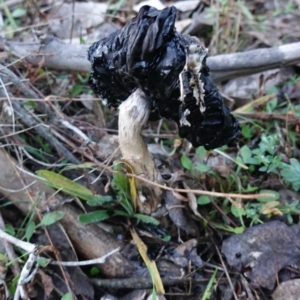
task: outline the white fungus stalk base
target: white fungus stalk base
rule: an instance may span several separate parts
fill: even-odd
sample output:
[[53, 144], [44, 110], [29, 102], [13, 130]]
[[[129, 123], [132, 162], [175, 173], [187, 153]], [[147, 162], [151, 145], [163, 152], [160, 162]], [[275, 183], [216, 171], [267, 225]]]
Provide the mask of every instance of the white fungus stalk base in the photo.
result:
[[[133, 167], [135, 174], [143, 177], [155, 183], [162, 183], [162, 178], [142, 138], [141, 133], [143, 127], [149, 118], [150, 110], [150, 104], [145, 94], [139, 89], [138, 89], [127, 98], [119, 107], [119, 142], [123, 160], [129, 163]], [[141, 213], [150, 214], [156, 209], [162, 195], [161, 189], [153, 185], [137, 179], [138, 201], [138, 208]]]

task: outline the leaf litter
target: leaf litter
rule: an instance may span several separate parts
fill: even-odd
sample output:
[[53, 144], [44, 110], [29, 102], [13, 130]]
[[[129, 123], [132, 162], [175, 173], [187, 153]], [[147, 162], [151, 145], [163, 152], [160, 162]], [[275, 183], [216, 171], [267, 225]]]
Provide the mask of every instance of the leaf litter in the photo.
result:
[[[294, 191], [290, 201], [285, 201], [284, 193], [274, 207], [265, 216], [256, 213], [274, 203], [254, 201], [241, 203], [239, 207], [234, 209], [228, 205], [231, 199], [220, 200], [214, 197], [197, 200], [201, 207], [195, 205], [195, 197], [168, 192], [165, 201], [167, 205], [158, 217], [162, 228], [160, 233], [154, 231], [149, 224], [134, 223], [137, 232], [148, 248], [147, 255], [156, 262], [163, 284], [170, 278], [181, 279], [169, 286], [166, 282], [164, 286], [169, 294], [166, 299], [200, 299], [204, 294], [211, 299], [233, 299], [235, 294], [242, 299], [255, 299], [242, 280], [244, 289], [240, 287], [237, 272], [241, 273], [256, 292], [255, 297], [267, 298], [280, 281], [272, 299], [293, 299], [299, 290], [297, 270], [299, 266], [299, 225], [286, 226], [287, 222], [297, 224], [299, 217], [299, 193]], [[283, 160], [287, 165], [271, 174], [250, 170], [245, 180], [245, 173], [234, 176], [235, 163], [215, 153], [205, 153], [205, 159], [199, 158], [187, 143], [181, 141], [171, 156], [162, 150], [157, 160], [165, 173], [173, 175], [181, 169], [180, 158], [184, 153], [191, 161], [188, 171], [172, 180], [172, 187], [181, 187], [182, 181], [197, 180], [197, 189], [221, 191], [224, 187], [236, 185], [239, 193], [256, 191], [262, 187], [270, 188], [270, 182], [280, 182], [281, 187], [299, 189], [299, 179], [294, 175], [298, 170], [299, 154], [293, 154], [294, 160], [287, 155], [290, 145], [299, 152], [299, 83], [293, 81], [293, 74], [299, 74], [299, 65], [285, 76], [280, 69], [278, 76], [272, 78], [266, 73], [255, 75], [254, 79], [247, 75], [248, 81], [233, 78], [230, 83], [234, 88], [223, 89], [224, 93], [235, 100], [230, 104], [238, 106], [237, 92], [245, 90], [250, 81], [252, 89], [240, 98], [250, 105], [253, 113], [264, 113], [272, 108], [274, 98], [264, 103], [254, 102], [252, 98], [263, 97], [276, 83], [282, 83], [275, 90], [283, 118], [276, 130], [266, 122], [261, 122], [251, 135], [251, 129], [242, 132], [253, 160], [252, 150], [259, 144], [263, 130], [275, 132], [284, 137], [272, 154], [284, 153]], [[224, 1], [207, 6], [207, 1], [178, 1], [177, 23], [182, 33], [194, 34], [214, 53], [222, 53], [276, 45], [288, 41], [299, 40], [298, 13], [289, 12], [285, 1], [268, 1], [248, 1], [244, 7], [232, 6], [235, 1]], [[85, 106], [70, 101], [69, 87], [78, 83], [84, 76], [74, 74], [45, 72], [30, 65], [19, 63], [17, 69], [28, 81], [34, 83], [39, 92], [46, 95], [57, 90], [61, 96], [67, 97], [63, 104], [57, 101], [54, 105], [60, 109], [58, 116], [76, 120], [76, 125], [97, 143], [89, 147], [76, 143], [76, 136], [70, 137], [62, 127], [59, 131], [71, 151], [85, 150], [76, 156], [87, 161], [86, 152], [103, 161], [109, 161], [111, 154], [117, 152], [112, 161], [118, 160], [118, 141], [112, 133], [116, 130], [115, 111], [104, 111], [109, 131], [103, 130], [99, 136], [91, 134], [96, 130], [86, 112]], [[68, 41], [72, 35], [72, 42], [89, 44], [93, 41], [108, 35], [121, 27], [135, 15], [127, 3], [119, 11], [107, 10], [108, 3], [75, 3], [75, 5], [64, 3], [61, 10], [54, 8], [48, 11], [41, 9], [42, 13], [32, 12], [35, 24], [41, 21], [44, 13], [53, 21], [48, 28], [41, 27], [42, 32], [50, 32]], [[118, 287], [102, 288], [92, 287], [88, 281], [93, 277], [90, 269], [78, 267], [74, 269], [67, 268], [67, 273], [78, 298], [82, 299], [81, 291], [85, 291], [84, 299], [93, 299], [94, 291], [99, 299], [146, 299], [152, 296], [151, 285], [144, 289], [137, 289], [135, 284], [122, 289]], [[26, 139], [16, 134], [12, 140], [8, 127], [0, 133], [8, 134], [7, 145], [16, 144], [37, 147], [31, 157], [26, 157], [25, 163], [32, 171], [44, 169], [43, 161], [52, 162], [51, 171], [60, 172], [55, 163], [63, 159], [53, 146], [33, 137], [39, 136], [32, 127]], [[98, 225], [117, 238], [119, 243], [123, 245], [123, 255], [139, 279], [146, 278], [147, 271], [136, 250], [132, 248], [126, 254], [125, 247], [132, 245], [124, 217], [111, 217], [108, 221]], [[148, 140], [155, 140], [157, 146], [163, 149], [173, 144], [162, 136], [178, 136], [173, 124], [166, 120], [161, 129], [156, 122], [150, 122], [144, 132]], [[36, 279], [44, 288], [44, 295], [60, 299], [53, 291], [53, 285], [62, 293], [66, 292], [66, 283], [62, 275], [51, 272], [54, 268], [48, 266], [45, 273], [38, 275]], [[228, 283], [220, 269], [220, 258], [212, 246], [211, 238], [216, 239], [218, 245], [222, 245], [222, 252], [230, 268], [229, 273], [235, 288], [233, 292], [228, 288]], [[54, 229], [55, 246], [65, 259], [76, 260], [76, 255], [70, 248], [70, 243], [60, 236], [59, 229]], [[8, 209], [1, 205], [1, 210], [6, 222], [8, 230], [19, 227], [20, 213], [16, 208]], [[75, 171], [67, 173], [71, 180], [81, 176], [80, 183], [90, 190], [91, 183], [95, 178], [89, 176], [87, 170]], [[105, 173], [97, 183], [105, 185], [110, 197], [114, 198], [113, 205], [121, 201], [110, 188], [110, 174]], [[246, 18], [250, 10], [254, 14], [265, 14], [266, 20], [254, 24]], [[16, 39], [37, 40], [36, 31], [23, 31], [23, 35], [13, 34]], [[48, 118], [42, 116], [40, 126], [52, 126], [54, 134], [58, 126], [52, 120], [49, 113]], [[41, 238], [43, 246], [49, 242], [41, 229], [34, 231], [31, 241]], [[284, 213], [280, 221], [269, 221], [275, 218], [274, 209], [289, 211], [289, 215]], [[245, 232], [223, 240], [224, 231], [237, 232], [236, 228]], [[30, 101], [27, 108], [39, 118], [41, 111]], [[231, 145], [225, 152], [232, 157], [236, 156], [238, 149]], [[89, 91], [82, 87], [72, 89], [73, 93], [89, 95]], [[8, 54], [1, 60], [6, 66], [15, 61]], [[23, 14], [13, 14], [17, 21], [28, 22]], [[217, 25], [219, 21], [219, 35], [211, 35], [212, 27]], [[154, 1], [161, 7], [171, 5], [171, 1]], [[18, 99], [19, 92], [8, 84], [9, 91]], [[282, 123], [294, 113], [294, 124]], [[199, 222], [197, 213], [202, 215], [209, 223]], [[243, 128], [250, 127], [252, 120], [244, 120]], [[54, 115], [58, 112], [48, 103], [48, 107]], [[290, 1], [291, 7], [299, 7], [296, 1]], [[102, 111], [103, 107], [88, 97], [97, 107]], [[119, 256], [117, 268], [124, 268]], [[107, 277], [105, 269], [99, 278]], [[230, 28], [237, 28], [241, 31], [230, 32]], [[260, 158], [267, 156], [265, 152], [260, 152]], [[91, 8], [100, 15], [90, 14]], [[95, 208], [85, 206], [90, 213]], [[29, 287], [38, 290], [36, 283]], [[87, 197], [95, 197], [91, 190]], [[233, 10], [227, 16], [225, 9]], [[18, 126], [29, 129], [20, 122]], [[78, 221], [74, 217], [74, 229]], [[54, 225], [45, 227], [51, 231]], [[128, 272], [125, 276], [132, 276], [133, 272]], [[238, 19], [240, 12], [245, 18]], [[34, 73], [38, 74], [39, 81], [34, 77]], [[137, 0], [132, 4], [143, 4]], [[86, 245], [86, 256], [90, 249]], [[191, 209], [185, 199], [190, 201]], [[112, 277], [111, 282], [119, 280]], [[266, 293], [262, 287], [271, 291]], [[86, 231], [92, 228], [86, 225]], [[9, 282], [11, 276], [4, 279]], [[240, 147], [245, 142], [240, 140]], [[226, 290], [226, 297], [221, 293]], [[266, 224], [256, 225], [262, 221]], [[222, 5], [227, 2], [226, 9]], [[52, 150], [47, 152], [49, 145]], [[251, 223], [252, 227], [245, 229]], [[212, 286], [209, 292], [207, 286]], [[283, 181], [284, 176], [289, 180]]]
[[272, 290], [275, 286], [277, 275], [281, 270], [288, 266], [293, 266], [300, 267], [300, 225], [298, 224], [291, 226], [286, 225], [283, 221], [271, 221], [264, 224], [254, 226], [250, 228], [246, 229], [244, 233], [233, 236], [225, 240], [222, 245], [222, 253], [224, 254], [229, 265], [239, 272], [242, 272], [250, 281], [252, 286], [256, 288], [263, 287]]

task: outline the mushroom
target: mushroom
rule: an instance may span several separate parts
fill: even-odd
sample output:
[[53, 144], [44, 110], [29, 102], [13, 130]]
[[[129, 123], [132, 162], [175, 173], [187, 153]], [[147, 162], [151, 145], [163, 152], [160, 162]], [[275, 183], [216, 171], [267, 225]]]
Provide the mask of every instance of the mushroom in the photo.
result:
[[[95, 93], [99, 95], [110, 107], [119, 108], [119, 139], [122, 156], [133, 168], [136, 173], [152, 181], [161, 183], [162, 179], [148, 150], [141, 136], [141, 129], [147, 121], [150, 115], [175, 121], [178, 125], [180, 137], [185, 138], [195, 147], [202, 145], [207, 149], [213, 149], [228, 143], [236, 138], [240, 131], [239, 124], [231, 114], [229, 108], [225, 105], [222, 97], [209, 76], [209, 69], [206, 64], [207, 50], [192, 37], [180, 34], [175, 30], [176, 7], [167, 7], [161, 11], [149, 6], [143, 6], [136, 17], [129, 21], [122, 29], [91, 45], [88, 52], [88, 58], [92, 65], [92, 69], [89, 83]], [[138, 180], [139, 200], [139, 210], [144, 213], [150, 213], [154, 211], [162, 196], [161, 190], [153, 185]]]

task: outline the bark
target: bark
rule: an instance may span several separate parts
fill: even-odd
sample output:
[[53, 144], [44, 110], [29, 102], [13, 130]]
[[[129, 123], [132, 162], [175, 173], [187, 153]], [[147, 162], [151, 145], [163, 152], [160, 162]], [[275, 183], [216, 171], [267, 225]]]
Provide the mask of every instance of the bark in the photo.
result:
[[[211, 74], [215, 81], [222, 81], [241, 76], [253, 74], [272, 69], [294, 64], [300, 62], [300, 42], [275, 47], [258, 49], [239, 53], [226, 54], [208, 57], [207, 63], [211, 70]], [[34, 43], [9, 41], [5, 43], [5, 49], [20, 58], [24, 58], [28, 62], [36, 66], [40, 64], [48, 68], [56, 70], [89, 72], [91, 68], [89, 61], [87, 59], [87, 51], [89, 46], [85, 45], [78, 45], [66, 44], [59, 40], [53, 37], [48, 37], [41, 43]]]

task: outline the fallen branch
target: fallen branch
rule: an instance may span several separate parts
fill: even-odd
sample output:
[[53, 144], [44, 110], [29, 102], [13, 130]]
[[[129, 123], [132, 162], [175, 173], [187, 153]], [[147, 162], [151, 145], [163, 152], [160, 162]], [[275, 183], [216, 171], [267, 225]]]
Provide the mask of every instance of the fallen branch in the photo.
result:
[[[151, 289], [153, 286], [153, 282], [150, 276], [141, 276], [139, 277], [134, 277], [123, 279], [109, 279], [111, 280], [103, 279], [93, 279], [91, 280], [93, 284], [99, 287], [105, 288], [108, 289], [121, 289], [125, 288], [144, 289]], [[162, 278], [163, 285], [166, 286], [170, 286], [182, 284], [189, 282], [198, 282], [205, 283], [209, 280], [206, 279], [194, 280], [191, 278]]]
[[59, 261], [52, 261], [50, 264], [65, 266], [72, 267], [83, 266], [99, 264], [103, 264], [106, 260], [108, 257], [117, 252], [121, 249], [117, 248], [115, 249], [101, 257], [89, 260], [83, 261], [65, 261], [67, 262]]
[[300, 124], [300, 118], [298, 117], [293, 113], [282, 114], [280, 113], [275, 113], [257, 112], [238, 112], [236, 115], [246, 118], [259, 119], [263, 120], [263, 121], [272, 119], [277, 120], [285, 121], [288, 125], [293, 125]]
[[[219, 55], [208, 58], [207, 63], [211, 70], [212, 77], [217, 81], [221, 81], [236, 77], [258, 73], [264, 71], [295, 64], [300, 62], [300, 42], [275, 47], [259, 49], [238, 53]], [[87, 51], [89, 46], [85, 45], [80, 45], [66, 44], [59, 40], [50, 36], [45, 39], [42, 43], [32, 43], [8, 41], [5, 44], [5, 49], [19, 58], [23, 58], [28, 62], [37, 66], [42, 62], [45, 67], [57, 70], [90, 72], [90, 64], [87, 59]]]
[[[45, 204], [52, 210], [56, 210], [59, 205], [59, 210], [64, 212], [64, 218], [60, 221], [78, 253], [89, 259], [93, 259], [99, 257], [104, 256], [109, 252], [119, 247], [120, 243], [115, 239], [113, 235], [104, 230], [100, 226], [94, 225], [82, 225], [77, 219], [79, 212], [72, 204], [66, 203], [60, 206], [63, 201], [59, 195], [52, 188], [48, 188], [43, 184], [35, 179], [34, 174], [24, 168], [20, 168], [18, 163], [12, 158], [2, 149], [0, 149], [0, 193], [6, 198], [16, 205], [25, 215], [29, 213], [33, 207], [41, 211], [45, 211]], [[106, 259], [105, 264], [99, 264], [98, 266], [102, 273], [109, 277], [117, 277], [121, 278], [130, 275], [133, 271], [133, 267], [120, 253], [116, 253]], [[37, 207], [34, 205], [38, 202]]]
[[[27, 299], [27, 294], [24, 285], [28, 283], [33, 279], [37, 272], [39, 266], [37, 262], [38, 257], [38, 245], [33, 244], [28, 242], [25, 242], [10, 235], [5, 232], [0, 228], [0, 240], [8, 242], [28, 252], [29, 256], [27, 260], [20, 273], [20, 276], [18, 280], [17, 289], [14, 296], [14, 300], [18, 300], [19, 296], [23, 299]], [[103, 256], [92, 260], [84, 261], [69, 262], [55, 261], [51, 263], [63, 266], [74, 266], [72, 267], [80, 266], [84, 266], [94, 264], [103, 264], [109, 256], [119, 251], [119, 248], [116, 248]]]
[[35, 264], [37, 257], [38, 252], [37, 254], [38, 247], [34, 244], [29, 243], [18, 239], [8, 234], [1, 229], [0, 230], [0, 240], [4, 240], [15, 245], [16, 246], [24, 250], [29, 253], [29, 256], [21, 272], [19, 277], [16, 291], [15, 290], [14, 300], [18, 300], [20, 295], [22, 299], [26, 299], [28, 298], [26, 292], [24, 288], [24, 284], [28, 283], [34, 276], [36, 273], [38, 264]]

